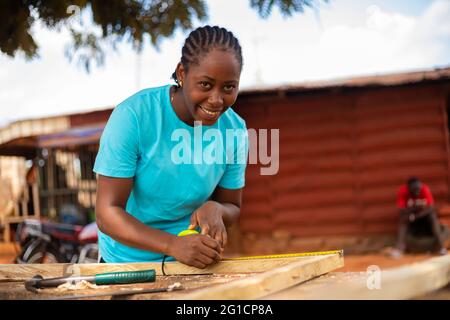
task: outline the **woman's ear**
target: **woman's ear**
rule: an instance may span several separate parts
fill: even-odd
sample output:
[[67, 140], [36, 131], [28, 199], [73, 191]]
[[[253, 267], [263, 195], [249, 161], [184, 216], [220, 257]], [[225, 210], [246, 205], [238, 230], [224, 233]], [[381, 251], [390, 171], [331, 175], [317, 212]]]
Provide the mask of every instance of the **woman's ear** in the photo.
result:
[[180, 61], [177, 65], [176, 70], [177, 79], [180, 86], [184, 86], [182, 84], [184, 83], [185, 79], [185, 73], [186, 75], [185, 69], [181, 62]]

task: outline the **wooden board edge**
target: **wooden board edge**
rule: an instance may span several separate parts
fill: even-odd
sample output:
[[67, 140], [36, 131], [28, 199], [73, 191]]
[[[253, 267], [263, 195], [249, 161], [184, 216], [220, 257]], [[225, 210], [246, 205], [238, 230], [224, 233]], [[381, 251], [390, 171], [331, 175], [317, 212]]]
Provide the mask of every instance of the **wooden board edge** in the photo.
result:
[[[0, 264], [0, 282], [13, 281], [24, 281], [38, 274], [45, 278], [49, 278], [67, 276], [83, 276], [109, 272], [126, 271], [137, 271], [141, 270], [154, 269], [159, 276], [163, 275], [160, 261], [151, 263], [131, 263], [109, 264], [10, 264]], [[166, 262], [164, 266], [165, 275], [178, 275], [185, 274], [189, 275], [216, 274], [245, 273], [256, 273], [263, 272], [287, 265], [295, 261], [308, 261], [315, 257], [296, 257], [294, 258], [283, 258], [256, 260], [222, 261], [217, 264], [208, 267], [204, 269], [200, 269], [188, 266], [178, 262]]]
[[293, 261], [287, 265], [276, 268], [248, 278], [237, 280], [207, 288], [195, 290], [194, 292], [180, 295], [174, 299], [193, 300], [234, 300], [257, 299], [300, 283], [329, 272], [343, 266], [344, 262], [343, 256], [339, 254], [332, 254], [334, 255], [318, 256], [314, 257], [308, 260]]
[[377, 275], [376, 268], [371, 270], [363, 280], [355, 283], [335, 283], [331, 284], [325, 288], [320, 288], [313, 290], [302, 296], [303, 299], [312, 300], [400, 300], [411, 299], [422, 296], [439, 289], [450, 283], [450, 255], [432, 258], [428, 260], [396, 268], [381, 270]]

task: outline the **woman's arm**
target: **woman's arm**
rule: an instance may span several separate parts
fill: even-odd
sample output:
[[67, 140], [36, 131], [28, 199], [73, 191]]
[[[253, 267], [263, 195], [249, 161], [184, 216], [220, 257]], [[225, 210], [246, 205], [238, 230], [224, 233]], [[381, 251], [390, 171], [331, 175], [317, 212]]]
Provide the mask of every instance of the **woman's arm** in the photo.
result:
[[168, 244], [172, 241], [175, 236], [159, 230], [150, 228], [125, 211], [126, 204], [133, 185], [133, 178], [115, 178], [98, 175], [97, 188], [96, 213], [96, 218], [99, 229], [104, 233], [107, 234], [117, 241], [126, 245], [160, 253], [166, 253], [168, 250]]
[[217, 202], [221, 204], [224, 208], [222, 214], [223, 221], [226, 227], [229, 227], [234, 224], [237, 220], [240, 214], [240, 209], [242, 201], [242, 189], [226, 189], [219, 187], [217, 187], [212, 196], [212, 200]]
[[115, 178], [98, 175], [96, 209], [96, 217], [98, 226], [101, 231], [119, 242], [129, 246], [173, 256], [179, 261], [196, 267], [203, 268], [211, 263], [220, 259], [218, 243], [212, 239], [204, 236], [198, 236], [178, 237], [160, 230], [148, 227], [144, 224], [125, 211], [127, 201], [133, 185], [133, 178]]

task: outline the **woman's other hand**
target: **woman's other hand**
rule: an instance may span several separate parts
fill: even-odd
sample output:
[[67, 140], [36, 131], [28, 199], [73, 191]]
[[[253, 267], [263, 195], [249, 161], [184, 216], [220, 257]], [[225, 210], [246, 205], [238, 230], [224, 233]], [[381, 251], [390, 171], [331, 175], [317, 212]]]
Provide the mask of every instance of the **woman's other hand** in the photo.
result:
[[227, 243], [227, 231], [223, 219], [223, 212], [225, 209], [221, 203], [214, 201], [207, 201], [192, 214], [189, 229], [195, 229], [197, 226], [200, 227], [202, 235], [206, 235], [217, 241], [219, 243], [221, 251], [222, 252]]

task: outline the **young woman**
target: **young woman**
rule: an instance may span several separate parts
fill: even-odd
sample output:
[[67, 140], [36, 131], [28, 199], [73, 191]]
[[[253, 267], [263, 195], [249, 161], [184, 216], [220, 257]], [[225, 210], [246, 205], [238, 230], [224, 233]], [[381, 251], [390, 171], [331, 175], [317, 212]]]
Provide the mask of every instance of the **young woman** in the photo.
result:
[[[227, 228], [236, 221], [240, 213], [242, 190], [244, 183], [248, 144], [245, 122], [230, 107], [236, 101], [243, 62], [241, 48], [238, 41], [231, 32], [219, 27], [204, 26], [191, 32], [182, 49], [182, 56], [172, 76], [177, 85], [145, 89], [128, 98], [116, 107], [110, 117], [102, 135], [94, 169], [98, 176], [96, 214], [99, 231], [100, 254], [104, 262], [122, 262], [161, 261], [164, 256], [198, 268], [203, 268], [219, 260], [227, 241]], [[179, 232], [188, 229], [201, 229], [201, 234], [177, 236]], [[206, 161], [205, 153], [211, 154], [216, 161]], [[240, 132], [230, 138], [230, 132]]]

